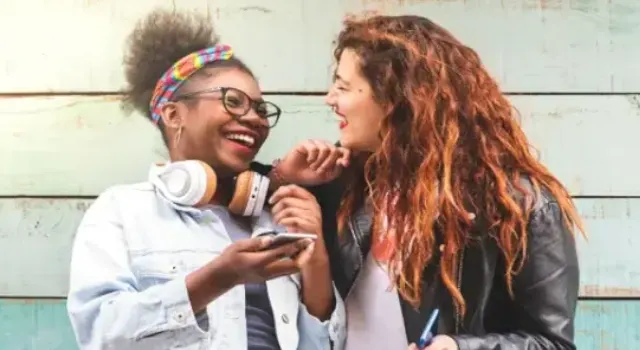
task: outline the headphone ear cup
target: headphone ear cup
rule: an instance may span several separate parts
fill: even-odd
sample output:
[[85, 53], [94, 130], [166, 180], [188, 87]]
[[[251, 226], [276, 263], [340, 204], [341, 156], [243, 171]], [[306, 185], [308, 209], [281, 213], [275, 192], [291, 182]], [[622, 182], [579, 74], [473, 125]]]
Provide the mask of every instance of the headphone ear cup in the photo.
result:
[[256, 199], [252, 208], [254, 216], [258, 216], [262, 213], [267, 197], [269, 191], [270, 179], [267, 177], [260, 174], [256, 174], [259, 179], [259, 187], [255, 190], [257, 190], [257, 194]]
[[253, 172], [247, 171], [238, 175], [235, 184], [235, 189], [231, 200], [228, 206], [229, 211], [237, 215], [245, 215], [244, 213], [250, 196], [253, 179]]
[[217, 189], [217, 176], [214, 170], [206, 162], [198, 161], [204, 171], [205, 175], [205, 188], [204, 193], [201, 198], [196, 204], [195, 206], [202, 206], [208, 204], [211, 200], [215, 194]]
[[196, 160], [188, 160], [171, 163], [165, 166], [159, 173], [157, 178], [160, 180], [159, 190], [163, 192], [168, 199], [177, 204], [189, 206], [201, 206], [209, 203], [217, 188], [217, 176], [211, 167], [206, 163]]

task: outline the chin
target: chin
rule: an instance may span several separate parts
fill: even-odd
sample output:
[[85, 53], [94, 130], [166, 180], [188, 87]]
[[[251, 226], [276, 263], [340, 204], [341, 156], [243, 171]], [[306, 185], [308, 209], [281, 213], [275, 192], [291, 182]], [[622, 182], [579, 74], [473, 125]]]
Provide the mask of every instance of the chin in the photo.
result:
[[339, 141], [340, 142], [340, 146], [351, 149], [351, 148], [353, 145], [351, 138], [347, 137], [346, 135], [342, 134]]
[[360, 142], [357, 141], [359, 140], [354, 140], [353, 138], [347, 137], [342, 136], [340, 139], [340, 145], [352, 151], [358, 152], [361, 151], [369, 151], [367, 147], [365, 147], [364, 143]]
[[249, 169], [252, 160], [249, 161], [241, 159], [223, 159], [219, 164], [216, 170], [219, 176], [223, 177], [230, 176], [235, 176]]
[[228, 168], [232, 170], [233, 172], [238, 173], [244, 172], [250, 168], [250, 165], [253, 160], [247, 161], [243, 160], [241, 161], [236, 162], [229, 164], [228, 163]]

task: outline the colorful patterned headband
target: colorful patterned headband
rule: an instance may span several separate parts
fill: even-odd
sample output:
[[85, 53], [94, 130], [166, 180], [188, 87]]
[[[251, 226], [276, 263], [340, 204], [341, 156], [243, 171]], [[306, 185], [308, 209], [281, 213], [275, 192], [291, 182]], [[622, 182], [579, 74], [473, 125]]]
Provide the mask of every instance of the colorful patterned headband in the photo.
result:
[[207, 64], [216, 61], [230, 59], [234, 53], [230, 46], [221, 44], [194, 52], [178, 60], [171, 68], [166, 71], [158, 81], [154, 90], [150, 104], [151, 117], [154, 123], [158, 123], [161, 117], [160, 113], [162, 106], [169, 102], [177, 89], [193, 74]]

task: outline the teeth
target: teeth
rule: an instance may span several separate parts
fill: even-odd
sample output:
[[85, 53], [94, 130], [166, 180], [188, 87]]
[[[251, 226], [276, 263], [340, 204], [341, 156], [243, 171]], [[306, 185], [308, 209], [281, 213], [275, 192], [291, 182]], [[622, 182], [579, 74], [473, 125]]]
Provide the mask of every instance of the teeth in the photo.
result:
[[226, 136], [226, 137], [231, 140], [235, 140], [240, 141], [248, 146], [253, 146], [255, 142], [254, 138], [250, 136], [242, 134], [230, 134]]

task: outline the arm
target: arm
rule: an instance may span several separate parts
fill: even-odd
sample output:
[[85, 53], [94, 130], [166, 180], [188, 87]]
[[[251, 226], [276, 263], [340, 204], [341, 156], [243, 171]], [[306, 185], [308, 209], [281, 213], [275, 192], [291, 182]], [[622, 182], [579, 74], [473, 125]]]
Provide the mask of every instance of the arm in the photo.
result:
[[[322, 320], [310, 313], [308, 308], [304, 302], [300, 303], [300, 308], [297, 322], [300, 335], [300, 340], [298, 349], [305, 350], [343, 350], [346, 342], [346, 313], [344, 303], [337, 290], [334, 286], [332, 289], [332, 308], [330, 313], [328, 319], [324, 318]], [[304, 288], [304, 275], [303, 277], [303, 290]]]
[[[346, 314], [344, 303], [333, 279], [332, 267], [341, 268], [340, 264], [335, 262], [336, 256], [329, 253], [338, 251], [335, 233], [329, 236], [326, 232], [335, 232], [331, 230], [323, 231], [322, 239], [317, 242], [322, 245], [321, 249], [327, 253], [321, 261], [321, 266], [316, 267], [313, 271], [305, 270], [301, 272], [303, 294], [299, 320], [299, 327], [301, 334], [301, 339], [309, 339], [309, 345], [299, 347], [303, 349], [328, 349], [341, 350], [345, 348], [347, 335]], [[323, 211], [325, 199], [338, 199], [336, 198], [323, 198], [327, 196], [339, 196], [341, 192], [337, 189], [335, 184], [331, 183], [307, 188], [311, 194], [315, 197]], [[326, 309], [312, 305], [314, 301], [318, 304], [331, 307]], [[327, 225], [323, 214], [323, 228]], [[330, 298], [330, 303], [325, 303], [326, 298]], [[334, 219], [334, 215], [329, 215], [328, 219]], [[322, 298], [317, 297], [321, 290]], [[310, 312], [313, 308], [318, 311]], [[301, 345], [308, 344], [301, 341]], [[330, 310], [330, 314], [325, 311]], [[330, 340], [331, 347], [328, 345]]]
[[339, 144], [332, 144], [325, 141], [307, 140], [300, 143], [286, 153], [282, 159], [275, 159], [272, 164], [268, 165], [257, 162], [252, 162], [250, 168], [254, 171], [266, 176], [270, 179], [269, 191], [273, 194], [279, 187], [290, 184], [296, 184], [302, 186], [311, 186], [326, 183], [338, 177], [344, 168], [348, 166], [350, 157], [350, 151], [339, 146]]
[[[146, 349], [165, 348], [175, 344], [195, 344], [208, 340], [206, 313], [197, 314], [193, 311], [185, 278], [179, 278], [141, 291], [138, 287], [136, 279], [130, 268], [127, 245], [117, 211], [117, 205], [110, 191], [99, 197], [86, 213], [77, 231], [72, 252], [70, 279], [70, 289], [67, 302], [68, 314], [78, 343], [82, 349]], [[202, 295], [206, 294], [210, 300], [217, 294], [221, 294], [224, 290], [209, 287], [195, 294], [200, 305], [197, 309], [203, 309]], [[201, 277], [190, 283], [196, 287], [203, 285]]]
[[528, 255], [522, 270], [514, 279], [514, 306], [518, 308], [519, 332], [500, 334], [489, 334], [479, 337], [464, 335], [453, 336], [460, 350], [509, 349], [514, 348], [531, 350], [568, 349], [576, 349], [574, 342], [574, 319], [578, 295], [579, 281], [579, 269], [574, 237], [564, 224], [560, 208], [554, 200], [546, 203], [532, 213], [528, 227], [529, 236]]
[[312, 243], [296, 258], [301, 268], [301, 300], [297, 323], [300, 336], [299, 349], [342, 349], [346, 338], [346, 317], [343, 302], [332, 281], [329, 260], [323, 239], [322, 218], [320, 207], [315, 197], [308, 191], [296, 185], [288, 185], [278, 189], [270, 199], [274, 221], [279, 224], [294, 232], [308, 232], [316, 235], [316, 241]]

